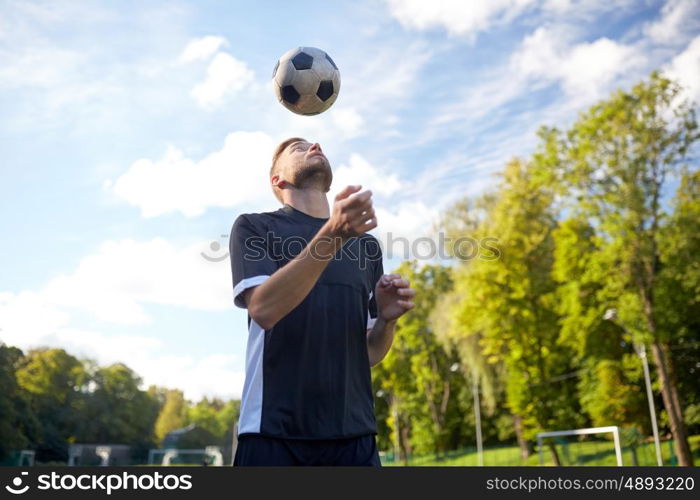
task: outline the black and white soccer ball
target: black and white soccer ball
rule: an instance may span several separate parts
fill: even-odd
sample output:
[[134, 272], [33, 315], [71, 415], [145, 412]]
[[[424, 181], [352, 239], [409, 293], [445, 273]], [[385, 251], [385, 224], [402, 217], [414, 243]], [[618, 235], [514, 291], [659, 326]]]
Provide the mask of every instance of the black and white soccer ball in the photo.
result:
[[274, 91], [280, 103], [292, 112], [303, 115], [315, 115], [326, 111], [337, 99], [340, 88], [340, 73], [335, 63], [327, 53], [317, 48], [309, 47], [297, 47], [286, 52], [276, 64], [272, 75]]

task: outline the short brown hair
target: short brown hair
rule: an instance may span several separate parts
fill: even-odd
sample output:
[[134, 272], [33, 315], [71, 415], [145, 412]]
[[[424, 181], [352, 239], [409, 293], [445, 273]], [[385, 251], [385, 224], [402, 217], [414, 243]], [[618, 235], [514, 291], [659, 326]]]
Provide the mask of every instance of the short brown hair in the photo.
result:
[[[285, 149], [290, 145], [295, 142], [301, 141], [306, 142], [306, 140], [302, 138], [296, 137], [291, 138], [287, 139], [278, 145], [273, 153], [271, 169], [270, 170], [270, 179], [274, 176], [277, 170], [277, 162], [280, 156]], [[278, 188], [273, 187], [273, 192], [277, 199], [282, 203], [282, 199], [280, 191]]]

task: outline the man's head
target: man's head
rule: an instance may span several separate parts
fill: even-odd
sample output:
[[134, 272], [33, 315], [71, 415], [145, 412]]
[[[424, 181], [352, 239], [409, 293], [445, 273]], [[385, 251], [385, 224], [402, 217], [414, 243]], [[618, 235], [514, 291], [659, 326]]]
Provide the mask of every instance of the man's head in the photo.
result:
[[270, 174], [270, 179], [273, 191], [279, 201], [283, 203], [282, 190], [287, 188], [302, 189], [317, 189], [325, 193], [329, 191], [332, 181], [332, 171], [329, 163], [318, 143], [311, 143], [302, 138], [294, 137], [284, 141], [275, 149]]

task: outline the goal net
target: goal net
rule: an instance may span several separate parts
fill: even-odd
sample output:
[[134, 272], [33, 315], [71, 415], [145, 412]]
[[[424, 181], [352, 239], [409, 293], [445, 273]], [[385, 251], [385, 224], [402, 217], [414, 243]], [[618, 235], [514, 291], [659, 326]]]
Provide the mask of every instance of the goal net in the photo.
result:
[[618, 426], [576, 429], [537, 433], [537, 442], [540, 465], [582, 466], [596, 466], [623, 465], [622, 452], [620, 441], [620, 432]]

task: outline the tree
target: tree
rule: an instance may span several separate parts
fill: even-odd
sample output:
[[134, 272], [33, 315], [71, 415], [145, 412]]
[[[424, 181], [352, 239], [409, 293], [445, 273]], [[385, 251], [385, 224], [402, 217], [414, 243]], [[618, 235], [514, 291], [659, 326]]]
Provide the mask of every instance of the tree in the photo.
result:
[[[513, 414], [509, 415], [512, 425], [510, 429], [503, 425], [503, 413], [505, 384], [505, 366], [502, 360], [488, 359], [482, 347], [482, 333], [477, 330], [471, 330], [458, 320], [459, 313], [465, 290], [456, 288], [438, 298], [429, 318], [440, 342], [454, 344], [461, 360], [460, 369], [471, 382], [472, 387], [476, 386], [480, 393], [480, 404], [488, 416], [497, 423], [497, 439], [501, 442], [515, 435], [521, 449], [521, 459], [527, 459], [532, 450], [530, 443], [524, 438], [522, 430], [522, 416]], [[483, 250], [484, 244], [492, 239], [492, 234], [489, 229], [497, 199], [496, 193], [486, 193], [474, 199], [466, 197], [449, 206], [434, 229], [443, 234], [448, 242], [448, 254], [458, 260], [455, 275], [456, 279], [459, 283], [464, 275], [472, 270], [468, 267], [477, 259], [494, 259], [500, 256], [487, 248], [485, 255], [474, 252]], [[489, 427], [488, 420], [482, 424], [482, 434], [486, 443]]]
[[0, 343], [0, 386], [2, 390], [0, 394], [0, 442], [0, 462], [8, 456], [10, 452], [23, 449], [36, 440], [39, 429], [39, 425], [16, 379], [15, 372], [23, 357], [22, 351], [14, 347], [10, 347]]
[[593, 258], [606, 269], [601, 295], [610, 298], [605, 307], [617, 307], [623, 328], [638, 342], [649, 343], [657, 371], [664, 404], [675, 441], [676, 452], [682, 465], [692, 465], [692, 456], [690, 452], [670, 346], [678, 332], [665, 329], [658, 306], [662, 265], [663, 225], [666, 214], [663, 205], [664, 190], [669, 176], [678, 174], [691, 147], [699, 137], [694, 108], [688, 103], [679, 103], [680, 87], [669, 80], [655, 73], [628, 92], [618, 91], [610, 98], [591, 107], [564, 134], [555, 129], [543, 129], [540, 134], [543, 140], [540, 157], [551, 167], [572, 210], [582, 215], [594, 229], [599, 246]]
[[26, 393], [30, 407], [41, 424], [40, 438], [33, 444], [36, 450], [38, 461], [68, 461], [68, 443], [75, 440], [81, 424], [80, 416], [76, 410], [81, 407], [81, 401], [87, 388], [88, 375], [80, 361], [62, 349], [35, 349], [28, 352], [26, 356], [20, 363], [16, 373], [17, 380], [20, 386]]
[[[605, 308], [610, 299], [605, 295], [604, 283], [612, 263], [600, 258], [594, 229], [583, 216], [572, 214], [569, 218], [562, 221], [554, 232], [555, 252], [553, 275], [558, 284], [557, 293], [557, 310], [560, 316], [560, 341], [573, 349], [582, 373], [578, 387], [582, 408], [590, 415], [594, 426], [604, 426], [612, 424], [640, 427], [639, 422], [648, 422], [641, 367], [631, 344], [625, 342], [625, 331], [610, 321], [604, 319]], [[644, 430], [649, 430], [650, 426], [646, 425]]]
[[181, 390], [174, 389], [166, 392], [165, 402], [158, 416], [155, 426], [155, 435], [158, 443], [162, 443], [167, 433], [173, 430], [184, 427], [188, 423], [187, 420], [188, 407]]
[[159, 407], [157, 400], [147, 392], [140, 389], [141, 378], [123, 363], [117, 363], [104, 367], [96, 367], [91, 375], [89, 392], [80, 411], [83, 423], [78, 434], [78, 441], [86, 443], [116, 443], [132, 445], [132, 456], [143, 458], [154, 443], [154, 425], [158, 415]]
[[[538, 431], [573, 427], [581, 422], [576, 388], [569, 375], [575, 368], [571, 349], [559, 342], [559, 328], [555, 297], [556, 283], [552, 276], [554, 242], [552, 234], [557, 225], [553, 205], [554, 193], [538, 177], [540, 166], [534, 161], [530, 163], [515, 159], [506, 166], [501, 184], [494, 196], [495, 200], [487, 216], [475, 232], [477, 238], [496, 237], [499, 255], [494, 258], [473, 259], [461, 266], [455, 275], [455, 290], [461, 299], [455, 311], [455, 322], [463, 339], [474, 338], [487, 362], [493, 365], [502, 365], [505, 372], [506, 401], [519, 426], [520, 442], [533, 438]], [[558, 460], [555, 449], [551, 449], [556, 464]]]
[[700, 427], [700, 380], [697, 362], [700, 357], [700, 261], [698, 257], [700, 253], [700, 169], [683, 171], [673, 205], [674, 210], [663, 230], [661, 253], [661, 267], [657, 298], [660, 328], [673, 333], [673, 345], [669, 348], [675, 369], [674, 375], [678, 384], [678, 392], [685, 397], [684, 421], [689, 426], [693, 426], [696, 432]]
[[392, 348], [380, 365], [374, 368], [375, 390], [386, 394], [387, 406], [383, 411], [393, 435], [393, 441], [398, 444], [404, 459], [411, 453], [442, 453], [456, 445], [455, 438], [461, 433], [454, 430], [463, 428], [464, 420], [458, 397], [465, 384], [460, 372], [451, 371], [450, 367], [458, 361], [456, 351], [439, 343], [429, 321], [430, 312], [433, 308], [437, 297], [449, 290], [451, 284], [449, 269], [441, 266], [425, 265], [419, 268], [415, 261], [402, 263], [395, 271], [405, 277], [417, 291], [414, 309], [398, 320]]

